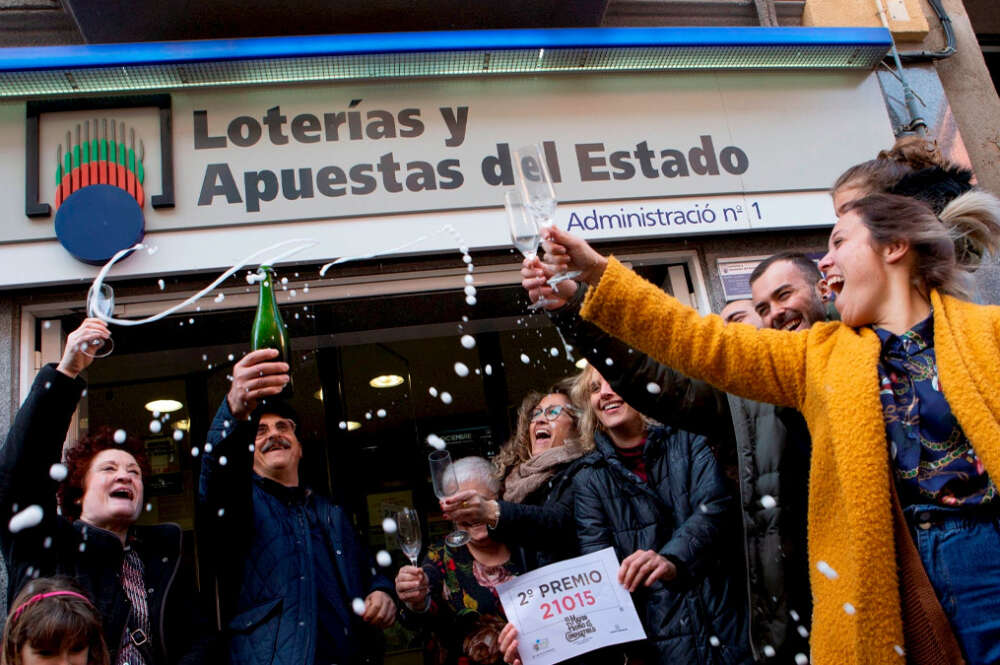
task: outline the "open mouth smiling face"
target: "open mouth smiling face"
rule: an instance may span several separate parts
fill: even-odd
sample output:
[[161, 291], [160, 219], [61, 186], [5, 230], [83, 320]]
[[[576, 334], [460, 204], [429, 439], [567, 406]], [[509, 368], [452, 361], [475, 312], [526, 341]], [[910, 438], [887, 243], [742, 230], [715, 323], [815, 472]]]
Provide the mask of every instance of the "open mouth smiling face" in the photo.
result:
[[84, 490], [81, 502], [81, 519], [98, 527], [111, 529], [115, 526], [123, 523], [130, 524], [137, 519], [141, 509], [143, 494], [143, 484], [141, 470], [136, 460], [130, 453], [120, 449], [104, 449], [94, 456], [84, 479]]

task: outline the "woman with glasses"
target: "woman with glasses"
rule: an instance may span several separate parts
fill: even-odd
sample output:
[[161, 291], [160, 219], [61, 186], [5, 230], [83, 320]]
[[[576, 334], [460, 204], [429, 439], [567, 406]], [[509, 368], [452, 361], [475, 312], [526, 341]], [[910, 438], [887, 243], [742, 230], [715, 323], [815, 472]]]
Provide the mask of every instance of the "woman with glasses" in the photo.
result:
[[525, 550], [529, 567], [533, 568], [578, 555], [573, 510], [572, 478], [578, 466], [575, 462], [593, 447], [581, 444], [578, 427], [578, 410], [573, 404], [569, 395], [572, 378], [553, 385], [546, 393], [531, 392], [524, 399], [519, 410], [516, 433], [494, 460], [497, 475], [504, 483], [502, 499], [488, 500], [472, 492], [461, 492], [440, 502], [447, 518], [457, 520], [486, 521], [495, 539], [521, 545]]

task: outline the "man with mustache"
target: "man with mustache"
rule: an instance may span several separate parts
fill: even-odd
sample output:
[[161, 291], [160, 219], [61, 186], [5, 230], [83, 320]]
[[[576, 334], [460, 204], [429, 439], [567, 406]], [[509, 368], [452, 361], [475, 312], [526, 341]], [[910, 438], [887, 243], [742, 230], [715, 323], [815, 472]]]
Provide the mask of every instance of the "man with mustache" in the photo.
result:
[[211, 524], [212, 550], [216, 559], [223, 627], [227, 626], [232, 665], [319, 665], [381, 662], [380, 654], [367, 653], [364, 624], [384, 629], [393, 624], [397, 611], [390, 580], [378, 573], [375, 564], [353, 530], [351, 519], [341, 507], [301, 485], [298, 471], [303, 449], [296, 435], [298, 418], [290, 406], [275, 398], [289, 380], [287, 363], [277, 361], [277, 350], [263, 349], [246, 354], [234, 367], [231, 390], [220, 406], [209, 431], [202, 461], [198, 500]]
[[[809, 654], [808, 639], [812, 609], [806, 547], [807, 486], [811, 441], [806, 423], [799, 412], [728, 395], [700, 381], [693, 380], [633, 349], [578, 316], [585, 289], [570, 280], [559, 283], [559, 295], [544, 285], [548, 276], [540, 262], [524, 262], [522, 284], [534, 302], [542, 291], [554, 302], [547, 307], [549, 316], [569, 343], [580, 350], [625, 401], [644, 414], [663, 423], [707, 436], [728, 476], [739, 485], [750, 609], [750, 639], [755, 661], [795, 664], [797, 654]], [[826, 288], [816, 264], [803, 253], [785, 251], [764, 259], [750, 275], [752, 309], [747, 301], [729, 302], [720, 314], [727, 324], [741, 322], [757, 326], [801, 331], [827, 319], [823, 296]]]

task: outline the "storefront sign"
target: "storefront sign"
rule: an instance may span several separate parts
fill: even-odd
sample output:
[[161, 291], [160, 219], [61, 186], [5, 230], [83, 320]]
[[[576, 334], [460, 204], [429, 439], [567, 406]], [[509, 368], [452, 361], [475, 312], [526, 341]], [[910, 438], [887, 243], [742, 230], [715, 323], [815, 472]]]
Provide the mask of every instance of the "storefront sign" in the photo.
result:
[[[139, 274], [225, 267], [252, 240], [305, 234], [321, 241], [302, 261], [381, 252], [452, 223], [473, 249], [509, 244], [501, 207], [503, 189], [513, 184], [512, 151], [529, 143], [542, 143], [560, 203], [559, 224], [594, 237], [610, 238], [809, 226], [833, 223], [830, 201], [820, 196], [845, 167], [870, 158], [893, 140], [877, 77], [857, 72], [721, 72], [496, 78], [190, 91], [171, 94], [173, 133], [169, 146], [160, 146], [158, 109], [126, 109], [113, 115], [145, 138], [145, 195], [160, 195], [162, 150], [173, 154], [175, 207], [144, 210], [146, 231], [152, 243], [183, 231], [188, 253], [121, 265], [123, 273]], [[60, 192], [53, 174], [68, 128], [94, 121], [93, 111], [42, 113], [39, 119], [39, 202], [54, 202]], [[0, 203], [0, 258], [10, 242], [46, 247], [54, 232], [52, 221], [26, 215], [14, 197]], [[0, 105], [0, 174], [24, 183], [23, 166], [24, 105]], [[71, 279], [82, 272], [57, 266], [48, 281]], [[434, 241], [406, 251], [441, 251], [448, 243]], [[225, 229], [225, 243], [214, 243], [212, 229]], [[21, 279], [41, 278], [37, 266]]]
[[531, 571], [497, 587], [497, 591], [508, 619], [518, 630], [519, 654], [524, 665], [551, 665], [603, 647], [642, 639], [646, 637], [630, 595], [617, 580], [619, 562], [612, 547], [597, 552], [566, 560]]

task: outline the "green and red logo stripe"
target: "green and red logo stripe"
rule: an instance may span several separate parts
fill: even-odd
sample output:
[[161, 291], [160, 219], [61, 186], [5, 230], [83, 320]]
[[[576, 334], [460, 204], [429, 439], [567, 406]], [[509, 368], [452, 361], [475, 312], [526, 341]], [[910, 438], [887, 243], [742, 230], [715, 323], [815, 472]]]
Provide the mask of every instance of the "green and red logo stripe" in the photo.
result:
[[144, 205], [144, 144], [140, 138], [138, 154], [135, 148], [135, 128], [129, 128], [127, 141], [125, 124], [106, 119], [76, 125], [75, 140], [71, 132], [67, 131], [65, 147], [60, 143], [57, 152], [55, 208], [59, 207], [73, 193], [85, 187], [96, 184], [104, 184], [116, 186], [128, 192], [136, 201], [141, 209]]

